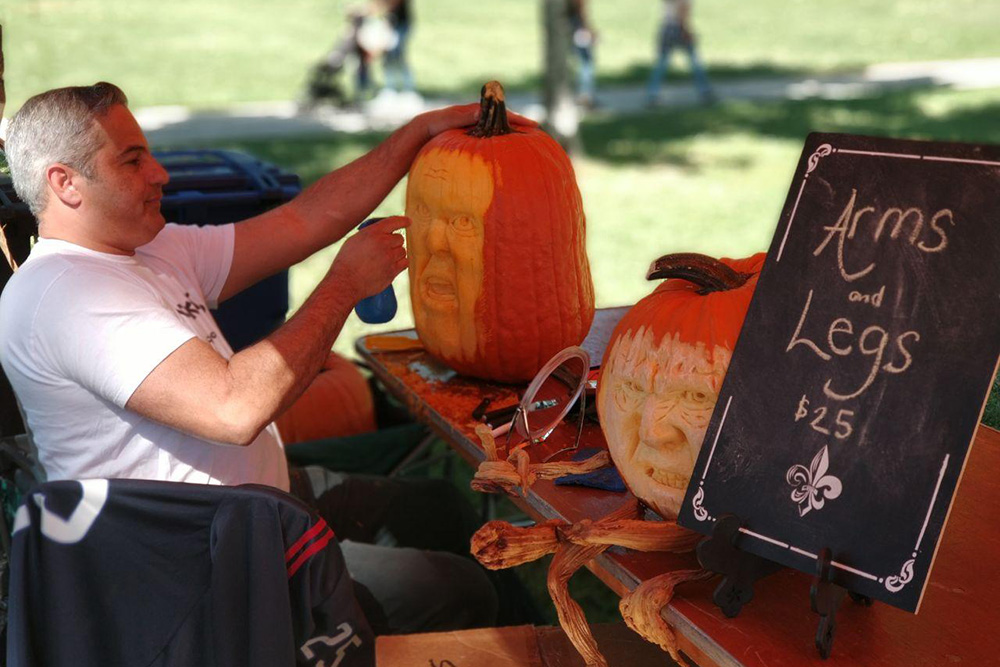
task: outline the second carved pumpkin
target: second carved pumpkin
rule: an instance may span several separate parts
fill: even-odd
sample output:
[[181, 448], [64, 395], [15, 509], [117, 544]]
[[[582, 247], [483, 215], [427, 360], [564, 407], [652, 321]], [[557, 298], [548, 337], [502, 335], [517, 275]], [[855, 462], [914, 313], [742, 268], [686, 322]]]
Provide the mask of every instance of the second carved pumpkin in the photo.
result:
[[560, 145], [537, 127], [508, 126], [502, 87], [494, 81], [484, 86], [480, 123], [475, 129], [445, 131], [426, 144], [411, 166], [406, 197], [406, 214], [413, 221], [407, 232], [411, 300], [417, 332], [427, 351], [463, 375], [512, 383], [530, 379], [554, 353], [581, 342], [589, 330], [594, 314], [594, 294], [586, 248], [584, 212], [572, 165]]
[[666, 519], [676, 518], [686, 491], [765, 257], [763, 252], [749, 258], [719, 260], [696, 254], [667, 255], [656, 261], [650, 271], [649, 279], [669, 278], [627, 312], [613, 331], [603, 359], [597, 400], [600, 422], [613, 460], [631, 491]]

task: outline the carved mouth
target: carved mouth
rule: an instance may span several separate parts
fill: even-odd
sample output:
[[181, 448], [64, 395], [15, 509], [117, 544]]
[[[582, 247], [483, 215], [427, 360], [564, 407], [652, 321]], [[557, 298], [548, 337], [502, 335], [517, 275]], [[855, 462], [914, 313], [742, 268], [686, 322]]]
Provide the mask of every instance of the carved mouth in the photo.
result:
[[434, 275], [425, 275], [421, 282], [421, 293], [426, 303], [430, 306], [439, 309], [453, 309], [457, 303], [457, 295], [455, 282], [438, 274]]
[[655, 447], [640, 442], [633, 457], [633, 461], [637, 469], [641, 470], [656, 483], [675, 489], [685, 490], [690, 479], [690, 473], [676, 472], [678, 455], [671, 456]]
[[670, 488], [681, 490], [685, 490], [689, 483], [690, 477], [681, 473], [676, 473], [663, 470], [649, 469], [648, 467], [647, 473], [652, 480], [657, 483]]
[[455, 285], [450, 281], [432, 278], [428, 278], [425, 282], [425, 286], [429, 297], [441, 299], [455, 299]]

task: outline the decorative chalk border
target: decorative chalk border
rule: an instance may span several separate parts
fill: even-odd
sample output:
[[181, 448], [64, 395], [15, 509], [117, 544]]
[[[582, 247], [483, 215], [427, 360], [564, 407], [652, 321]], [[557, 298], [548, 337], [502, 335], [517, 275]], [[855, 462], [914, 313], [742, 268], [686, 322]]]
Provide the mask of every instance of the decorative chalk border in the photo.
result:
[[849, 149], [839, 149], [827, 144], [821, 144], [808, 159], [807, 166], [798, 194], [776, 257], [775, 262], [780, 262], [787, 239], [797, 212], [798, 206], [810, 175], [819, 165], [821, 159], [830, 155], [838, 153], [849, 155], [861, 155], [865, 156], [915, 160], [922, 160], [936, 162], [948, 162], [975, 165], [1000, 167], [1000, 161], [981, 160], [899, 153], [865, 151]]

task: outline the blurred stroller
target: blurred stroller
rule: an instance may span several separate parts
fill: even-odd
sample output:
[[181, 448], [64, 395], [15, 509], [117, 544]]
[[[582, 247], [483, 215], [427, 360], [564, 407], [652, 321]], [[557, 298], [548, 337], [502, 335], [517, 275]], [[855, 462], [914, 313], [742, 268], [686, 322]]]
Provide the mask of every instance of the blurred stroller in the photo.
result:
[[[347, 13], [347, 23], [345, 31], [326, 55], [311, 68], [305, 91], [305, 98], [300, 107], [307, 112], [324, 102], [340, 107], [350, 107], [365, 98], [371, 91], [370, 65], [385, 51], [393, 48], [394, 33], [383, 17], [375, 15], [367, 6], [350, 8]], [[344, 79], [352, 60], [356, 60], [356, 73], [354, 89], [352, 95]]]

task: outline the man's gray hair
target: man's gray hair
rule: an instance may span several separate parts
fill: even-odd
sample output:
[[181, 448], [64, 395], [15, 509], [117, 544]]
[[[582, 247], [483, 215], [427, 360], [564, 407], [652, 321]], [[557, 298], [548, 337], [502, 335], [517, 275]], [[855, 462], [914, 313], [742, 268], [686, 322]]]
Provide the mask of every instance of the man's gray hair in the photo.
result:
[[103, 142], [95, 119], [107, 113], [112, 106], [119, 105], [127, 106], [127, 97], [117, 86], [106, 82], [100, 82], [90, 86], [78, 86], [55, 89], [39, 94], [27, 100], [12, 120], [8, 129], [5, 150], [15, 191], [37, 218], [47, 203], [46, 169], [52, 164], [61, 163], [78, 171], [88, 178], [94, 178], [94, 157]]

